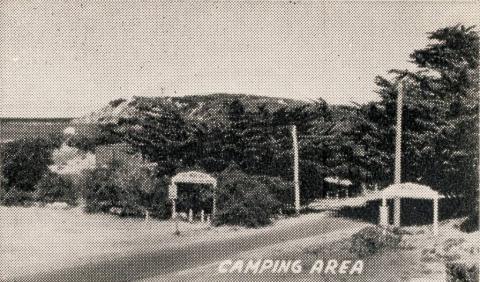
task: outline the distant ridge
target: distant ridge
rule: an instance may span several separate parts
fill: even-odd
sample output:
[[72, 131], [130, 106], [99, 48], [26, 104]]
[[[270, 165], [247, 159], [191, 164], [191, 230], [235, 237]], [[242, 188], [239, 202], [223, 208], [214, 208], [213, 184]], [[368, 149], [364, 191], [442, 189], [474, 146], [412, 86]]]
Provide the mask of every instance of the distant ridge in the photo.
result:
[[167, 106], [175, 108], [188, 120], [205, 121], [217, 121], [225, 120], [227, 116], [226, 110], [228, 104], [236, 100], [244, 104], [247, 111], [252, 111], [260, 106], [264, 106], [271, 111], [284, 107], [291, 107], [310, 104], [309, 102], [291, 99], [239, 94], [216, 93], [207, 95], [197, 95], [178, 97], [144, 97], [136, 96], [129, 100], [121, 99], [113, 100], [107, 105], [98, 110], [86, 115], [72, 120], [72, 124], [96, 124], [115, 123], [122, 118], [129, 118], [135, 116], [138, 112], [137, 105], [162, 106]]

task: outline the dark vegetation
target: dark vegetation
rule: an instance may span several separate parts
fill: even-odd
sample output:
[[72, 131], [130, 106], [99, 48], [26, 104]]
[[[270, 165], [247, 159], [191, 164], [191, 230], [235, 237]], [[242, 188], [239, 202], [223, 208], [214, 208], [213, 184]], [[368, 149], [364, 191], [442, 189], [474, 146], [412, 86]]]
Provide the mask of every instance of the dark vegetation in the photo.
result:
[[57, 173], [47, 172], [38, 182], [35, 186], [35, 191], [33, 194], [33, 199], [41, 203], [51, 203], [59, 201], [61, 202], [65, 202], [70, 205], [76, 205], [79, 197], [79, 191], [77, 191], [73, 181], [71, 178], [56, 174]]
[[369, 226], [371, 227], [366, 227], [353, 235], [352, 234], [350, 252], [355, 254], [361, 257], [366, 257], [387, 249], [392, 249], [398, 247], [401, 241], [401, 235], [396, 233], [392, 230], [376, 226]]
[[11, 189], [15, 189], [19, 191], [32, 192], [35, 186], [42, 176], [44, 174], [48, 171], [48, 165], [52, 165], [52, 154], [53, 150], [61, 145], [62, 139], [58, 136], [52, 136], [48, 138], [21, 139], [5, 144], [2, 153], [2, 173], [8, 185], [5, 187], [7, 192]]
[[85, 210], [88, 212], [106, 212], [115, 213], [121, 216], [133, 216], [138, 217], [145, 216], [147, 210], [154, 217], [165, 219], [169, 214], [169, 210], [167, 204], [168, 182], [164, 179], [159, 179], [154, 176], [151, 171], [125, 163], [112, 163], [106, 168], [98, 168], [87, 173], [83, 194], [86, 202]]
[[217, 225], [226, 224], [243, 225], [249, 227], [255, 227], [270, 224], [272, 219], [279, 213], [279, 209], [285, 206], [276, 197], [271, 189], [279, 189], [271, 186], [276, 182], [281, 188], [286, 186], [278, 180], [274, 180], [264, 177], [263, 178], [253, 177], [238, 171], [228, 171], [223, 173], [219, 176], [218, 203], [218, 207], [219, 211], [216, 215], [215, 222]]
[[469, 264], [454, 262], [446, 263], [447, 275], [446, 282], [458, 282], [460, 281], [465, 282], [473, 282], [479, 280], [479, 269], [478, 265], [474, 264]]

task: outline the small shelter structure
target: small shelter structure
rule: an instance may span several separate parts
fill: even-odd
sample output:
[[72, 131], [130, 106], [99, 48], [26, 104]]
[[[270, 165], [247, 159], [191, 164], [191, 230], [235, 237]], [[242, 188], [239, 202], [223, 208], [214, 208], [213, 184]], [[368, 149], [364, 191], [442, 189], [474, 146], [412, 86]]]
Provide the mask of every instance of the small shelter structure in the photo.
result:
[[184, 172], [176, 174], [171, 180], [171, 184], [169, 186], [169, 197], [172, 201], [172, 218], [176, 218], [176, 210], [177, 188], [177, 184], [182, 183], [203, 184], [212, 185], [213, 190], [214, 194], [213, 199], [212, 216], [214, 216], [216, 211], [216, 200], [215, 193], [217, 185], [217, 180], [213, 177], [206, 173], [201, 172], [197, 171], [190, 171]]
[[346, 179], [344, 179], [334, 176], [324, 177], [324, 183], [322, 195], [323, 198], [339, 198], [341, 193], [342, 197], [343, 197], [347, 198], [353, 194], [353, 184], [350, 180]]
[[421, 184], [407, 182], [407, 183], [392, 184], [376, 194], [373, 198], [382, 200], [382, 205], [380, 208], [380, 225], [387, 226], [389, 221], [389, 216], [387, 202], [388, 199], [394, 199], [394, 226], [400, 226], [401, 203], [399, 199], [404, 198], [432, 200], [433, 202], [433, 231], [436, 236], [438, 233], [438, 215], [439, 199], [444, 197], [429, 187]]

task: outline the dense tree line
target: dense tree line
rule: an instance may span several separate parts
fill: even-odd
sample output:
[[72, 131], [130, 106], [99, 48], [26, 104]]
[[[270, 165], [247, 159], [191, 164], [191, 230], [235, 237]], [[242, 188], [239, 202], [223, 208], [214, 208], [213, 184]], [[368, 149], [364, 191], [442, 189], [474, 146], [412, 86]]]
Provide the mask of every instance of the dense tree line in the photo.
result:
[[381, 101], [370, 103], [359, 108], [358, 119], [352, 131], [347, 134], [350, 139], [363, 146], [366, 155], [359, 158], [352, 157], [352, 166], [358, 166], [359, 177], [369, 182], [389, 183], [393, 178], [393, 173], [397, 91], [400, 80], [405, 81], [402, 131], [403, 135], [402, 145], [403, 153], [402, 181], [417, 182], [428, 185], [448, 196], [458, 196], [473, 200], [464, 201], [471, 208], [478, 184], [478, 116], [479, 38], [473, 27], [467, 28], [461, 25], [444, 28], [431, 33], [429, 37], [433, 42], [423, 49], [416, 50], [409, 56], [419, 70], [414, 72], [401, 70], [390, 70], [394, 78], [377, 77], [376, 82]]

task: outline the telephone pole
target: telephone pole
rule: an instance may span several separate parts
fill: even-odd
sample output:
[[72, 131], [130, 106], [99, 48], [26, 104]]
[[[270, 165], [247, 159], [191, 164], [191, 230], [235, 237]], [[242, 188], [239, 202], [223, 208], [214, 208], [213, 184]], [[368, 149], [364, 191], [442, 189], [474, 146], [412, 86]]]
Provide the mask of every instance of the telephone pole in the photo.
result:
[[[402, 115], [403, 107], [404, 85], [404, 78], [399, 81], [397, 88], [397, 98], [396, 121], [395, 160], [395, 170], [394, 172], [395, 176], [394, 180], [394, 184], [401, 184], [402, 162], [402, 146], [401, 148], [402, 140]], [[394, 226], [400, 227], [401, 215], [401, 199], [397, 197], [394, 200]]]
[[297, 130], [296, 125], [292, 125], [291, 130], [293, 142], [294, 165], [294, 186], [295, 192], [294, 190], [295, 202], [295, 211], [297, 215], [300, 213], [300, 198], [299, 177], [299, 154], [298, 149]]
[[399, 82], [398, 87], [397, 105], [396, 114], [396, 126], [395, 161], [395, 172], [394, 184], [401, 184], [402, 158], [401, 148], [402, 138], [402, 116], [404, 89], [404, 83], [403, 79]]

